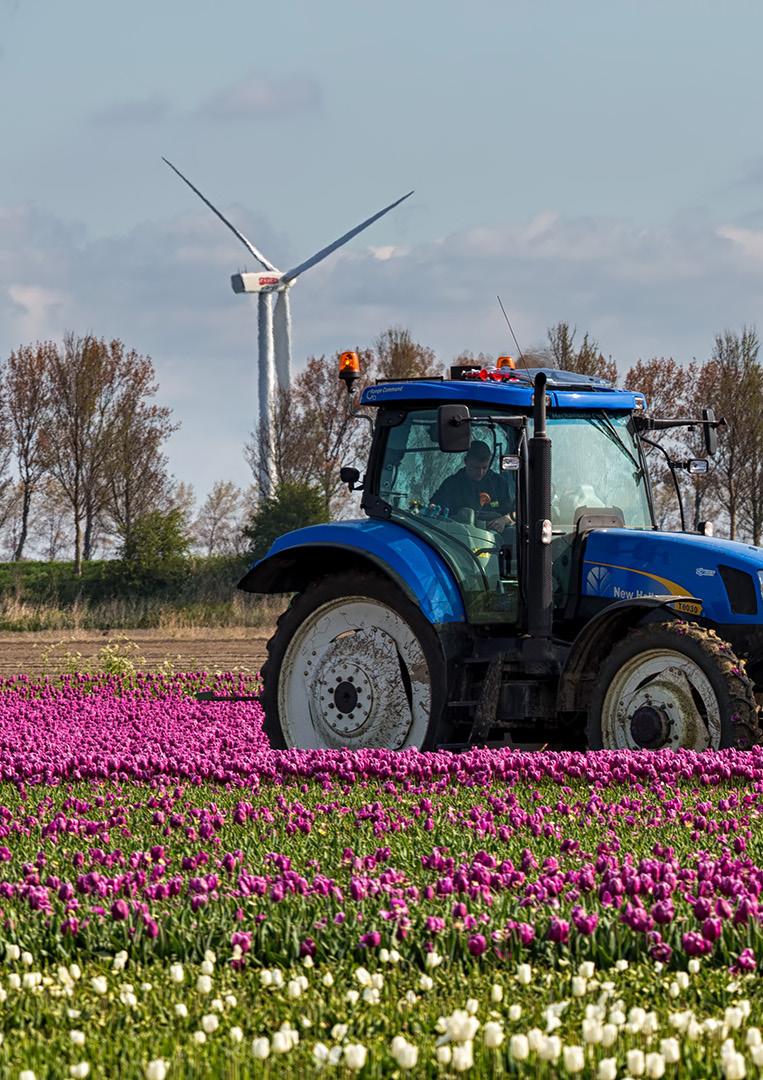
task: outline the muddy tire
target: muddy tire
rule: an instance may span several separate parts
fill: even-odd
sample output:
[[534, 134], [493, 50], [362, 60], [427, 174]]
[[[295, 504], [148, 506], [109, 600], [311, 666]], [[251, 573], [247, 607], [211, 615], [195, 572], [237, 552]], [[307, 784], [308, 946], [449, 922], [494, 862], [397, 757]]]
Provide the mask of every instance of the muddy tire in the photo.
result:
[[612, 651], [601, 667], [588, 712], [588, 744], [591, 749], [634, 749], [685, 748], [699, 750], [735, 747], [745, 749], [762, 740], [753, 685], [731, 647], [713, 631], [694, 623], [675, 622], [648, 625], [631, 631]]
[[268, 657], [262, 671], [264, 728], [272, 747], [312, 749], [347, 748], [430, 749], [443, 739], [440, 727], [447, 696], [447, 668], [437, 634], [418, 609], [390, 581], [372, 573], [349, 571], [319, 580], [297, 595], [280, 619], [268, 646]]

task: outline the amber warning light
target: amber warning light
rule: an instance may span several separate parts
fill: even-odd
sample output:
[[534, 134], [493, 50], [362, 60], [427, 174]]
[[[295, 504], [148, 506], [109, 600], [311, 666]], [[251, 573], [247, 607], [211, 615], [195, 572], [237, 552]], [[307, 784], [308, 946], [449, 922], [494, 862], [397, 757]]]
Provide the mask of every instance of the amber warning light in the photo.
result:
[[339, 378], [345, 382], [348, 394], [352, 392], [355, 382], [360, 378], [360, 362], [357, 352], [348, 351], [341, 354], [339, 358]]
[[507, 355], [498, 357], [496, 364], [496, 369], [516, 369], [516, 364], [513, 358], [509, 355]]

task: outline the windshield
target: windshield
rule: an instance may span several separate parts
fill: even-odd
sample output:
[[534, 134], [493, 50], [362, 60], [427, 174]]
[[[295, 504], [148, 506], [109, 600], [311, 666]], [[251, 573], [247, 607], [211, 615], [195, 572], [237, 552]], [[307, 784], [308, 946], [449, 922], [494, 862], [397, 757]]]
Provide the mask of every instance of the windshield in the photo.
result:
[[626, 528], [651, 529], [652, 525], [646, 478], [641, 462], [636, 438], [629, 429], [629, 415], [614, 413], [582, 414], [575, 412], [553, 414], [548, 419], [548, 433], [552, 441], [552, 527], [556, 532], [573, 532], [581, 508], [609, 508], [621, 511]]

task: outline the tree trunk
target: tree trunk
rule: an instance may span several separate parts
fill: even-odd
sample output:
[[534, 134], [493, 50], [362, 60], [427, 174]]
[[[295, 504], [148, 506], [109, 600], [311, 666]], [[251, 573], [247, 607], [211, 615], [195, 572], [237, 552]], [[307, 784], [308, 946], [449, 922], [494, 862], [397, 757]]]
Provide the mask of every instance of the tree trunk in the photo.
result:
[[74, 524], [75, 526], [75, 542], [74, 565], [74, 576], [82, 576], [82, 536], [81, 519], [76, 515]]
[[22, 504], [21, 523], [19, 538], [13, 556], [13, 561], [21, 561], [24, 548], [28, 533], [28, 524], [31, 502], [31, 487], [25, 483], [24, 488]]

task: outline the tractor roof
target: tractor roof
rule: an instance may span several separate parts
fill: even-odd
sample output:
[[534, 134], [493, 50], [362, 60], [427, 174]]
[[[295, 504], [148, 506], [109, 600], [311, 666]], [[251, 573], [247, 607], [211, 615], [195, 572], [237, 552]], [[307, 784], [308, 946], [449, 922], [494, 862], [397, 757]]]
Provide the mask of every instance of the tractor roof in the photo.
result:
[[643, 395], [615, 388], [606, 381], [575, 373], [549, 368], [482, 370], [476, 368], [451, 371], [458, 376], [450, 379], [434, 378], [382, 381], [366, 388], [360, 398], [363, 405], [386, 405], [398, 402], [444, 403], [459, 402], [531, 409], [534, 377], [540, 370], [546, 374], [548, 395], [552, 407], [596, 411], [643, 411], [647, 407]]

